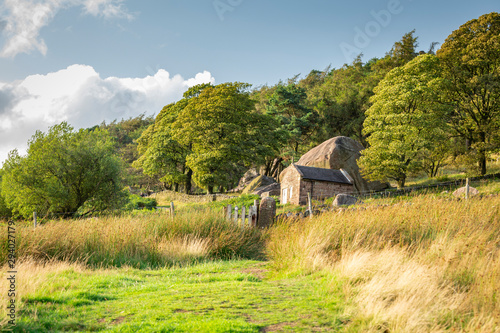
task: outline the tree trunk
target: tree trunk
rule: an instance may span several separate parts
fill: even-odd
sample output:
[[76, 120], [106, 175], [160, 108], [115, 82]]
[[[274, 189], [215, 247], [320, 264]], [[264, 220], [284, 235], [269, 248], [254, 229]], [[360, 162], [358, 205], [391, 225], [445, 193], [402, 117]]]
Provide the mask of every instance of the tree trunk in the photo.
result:
[[185, 185], [185, 193], [188, 194], [191, 192], [192, 184], [192, 176], [193, 172], [189, 167], [186, 175], [187, 177]]
[[177, 192], [179, 191], [179, 184], [178, 183], [174, 183], [174, 191]]
[[480, 175], [483, 176], [486, 174], [487, 168], [486, 164], [487, 160], [486, 157], [486, 153], [484, 149], [480, 149], [478, 153], [479, 155], [479, 160], [478, 162], [480, 171]]
[[484, 146], [486, 143], [486, 133], [482, 132], [480, 133], [481, 145], [479, 149], [478, 148], [479, 159], [478, 164], [479, 162], [479, 167], [481, 176], [485, 176], [487, 169], [486, 163], [487, 159], [486, 148], [485, 150]]
[[398, 189], [403, 189], [405, 185], [405, 179], [407, 178], [401, 178], [397, 180], [397, 185]]
[[208, 194], [213, 194], [213, 187], [214, 189], [213, 185], [209, 185], [207, 188]]

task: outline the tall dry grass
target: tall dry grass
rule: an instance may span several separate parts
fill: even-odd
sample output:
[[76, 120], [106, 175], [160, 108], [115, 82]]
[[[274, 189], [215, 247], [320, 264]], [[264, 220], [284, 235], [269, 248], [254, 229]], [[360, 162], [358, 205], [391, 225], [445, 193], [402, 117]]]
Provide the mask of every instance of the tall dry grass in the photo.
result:
[[[140, 216], [95, 218], [82, 220], [63, 220], [53, 221], [40, 225], [35, 230], [31, 224], [17, 224], [16, 229], [17, 256], [21, 259], [32, 258], [39, 261], [50, 260], [58, 260], [70, 262], [81, 262], [93, 267], [112, 267], [129, 266], [141, 268], [173, 265], [213, 258], [222, 259], [239, 257], [244, 258], [257, 258], [262, 256], [264, 246], [260, 230], [239, 227], [223, 218], [221, 212], [205, 210], [206, 211], [186, 211], [176, 215], [173, 220], [168, 214], [149, 214]], [[2, 233], [0, 245], [0, 265], [7, 261], [7, 244], [6, 233]]]
[[[71, 263], [52, 260], [53, 261], [45, 261], [41, 262], [33, 259], [27, 259], [17, 263], [16, 286], [15, 292], [16, 296], [16, 306], [18, 311], [25, 305], [21, 300], [26, 296], [35, 294], [40, 290], [51, 291], [60, 288], [61, 283], [70, 283], [69, 281], [61, 282], [61, 274], [69, 271], [81, 274], [87, 270], [81, 263]], [[0, 328], [4, 329], [8, 332], [8, 327], [7, 323], [9, 319], [7, 308], [10, 299], [7, 292], [9, 289], [10, 281], [7, 280], [7, 272], [0, 280], [0, 290], [4, 291], [0, 296]], [[6, 272], [10, 270], [7, 265], [2, 265], [2, 272]]]
[[305, 273], [320, 269], [328, 270], [345, 279], [345, 293], [353, 303], [347, 314], [352, 322], [347, 329], [374, 332], [438, 332], [452, 330], [466, 332], [499, 332], [500, 326], [500, 197], [495, 197], [461, 202], [428, 196], [414, 198], [410, 204], [404, 203], [388, 207], [373, 207], [326, 214], [306, 220], [279, 224], [269, 231], [268, 254], [276, 271]]

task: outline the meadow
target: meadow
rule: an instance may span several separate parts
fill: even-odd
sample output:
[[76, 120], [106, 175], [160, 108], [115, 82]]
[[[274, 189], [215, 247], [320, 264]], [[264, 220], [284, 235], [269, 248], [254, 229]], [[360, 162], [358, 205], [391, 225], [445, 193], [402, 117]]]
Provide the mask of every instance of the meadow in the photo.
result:
[[[147, 332], [309, 332], [313, 331], [372, 332], [498, 332], [500, 328], [500, 199], [495, 183], [483, 183], [492, 195], [462, 201], [440, 193], [401, 198], [372, 199], [354, 208], [337, 210], [302, 220], [281, 220], [268, 230], [246, 229], [224, 220], [220, 207], [185, 206], [174, 218], [163, 212], [147, 212], [119, 217], [48, 221], [34, 230], [31, 223], [17, 222], [16, 229], [18, 269], [17, 291], [18, 321], [13, 331], [26, 332], [70, 331]], [[6, 238], [4, 233], [0, 257], [6, 272]], [[6, 317], [7, 294], [3, 292], [0, 311], [2, 319]], [[2, 290], [8, 289], [8, 280], [2, 279], [0, 283]], [[4, 330], [9, 328], [5, 319], [1, 323]]]

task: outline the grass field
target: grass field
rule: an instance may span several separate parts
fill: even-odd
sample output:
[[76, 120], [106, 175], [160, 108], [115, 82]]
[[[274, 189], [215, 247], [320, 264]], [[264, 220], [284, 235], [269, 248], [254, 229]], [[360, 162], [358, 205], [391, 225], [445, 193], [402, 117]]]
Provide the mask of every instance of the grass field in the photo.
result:
[[78, 265], [59, 267], [55, 264], [56, 274], [50, 265], [44, 268], [47, 272], [35, 291], [27, 297], [16, 331], [73, 331], [138, 332], [256, 332], [282, 330], [309, 331], [329, 331], [342, 325], [344, 301], [340, 283], [330, 276], [323, 274], [315, 274], [311, 276], [272, 280], [266, 279], [267, 267], [265, 263], [252, 261], [226, 261], [205, 263], [184, 268], [149, 270], [140, 270], [131, 268], [90, 270]]
[[[17, 287], [18, 323], [14, 330], [20, 332], [89, 331], [136, 332], [304, 332], [321, 331], [361, 332], [499, 332], [500, 325], [500, 195], [459, 201], [443, 194], [430, 194], [421, 196], [379, 200], [375, 199], [354, 209], [326, 213], [309, 219], [282, 222], [265, 231], [241, 228], [223, 219], [219, 208], [185, 207], [174, 219], [159, 213], [83, 220], [51, 221], [36, 230], [29, 224], [17, 223], [16, 230], [19, 258]], [[7, 330], [6, 319], [7, 293], [2, 293], [1, 300], [2, 329]], [[481, 191], [496, 194], [498, 183], [484, 182]], [[1, 264], [6, 262], [6, 238], [1, 241]], [[1, 290], [8, 290], [8, 281], [2, 278], [0, 285]]]

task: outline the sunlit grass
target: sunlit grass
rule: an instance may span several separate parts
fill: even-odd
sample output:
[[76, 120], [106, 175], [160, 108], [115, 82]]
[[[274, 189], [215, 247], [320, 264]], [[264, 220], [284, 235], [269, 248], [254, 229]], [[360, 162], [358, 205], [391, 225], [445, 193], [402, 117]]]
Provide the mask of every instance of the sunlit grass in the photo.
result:
[[[45, 222], [34, 229], [31, 223], [18, 222], [16, 229], [17, 255], [20, 259], [31, 258], [38, 260], [62, 260], [72, 262], [81, 262], [93, 267], [128, 266], [143, 268], [161, 267], [181, 263], [190, 263], [206, 259], [259, 258], [262, 254], [264, 246], [260, 230], [240, 227], [229, 221], [225, 220], [221, 210], [204, 209], [178, 212], [173, 219], [167, 212], [152, 213], [119, 217], [106, 217], [76, 220], [58, 220]], [[7, 259], [7, 242], [5, 233], [1, 242], [0, 262], [5, 263]]]
[[500, 324], [500, 308], [498, 300], [500, 287], [500, 196], [467, 201], [460, 201], [432, 196], [414, 198], [409, 202], [402, 202], [389, 206], [375, 206], [324, 214], [320, 216], [291, 223], [283, 222], [271, 230], [267, 248], [269, 257], [276, 274], [306, 274], [320, 270], [328, 270], [345, 278], [344, 292], [354, 301], [354, 306], [346, 313], [352, 321], [351, 326], [353, 330], [401, 332], [442, 331], [451, 329], [469, 332], [493, 332]]

